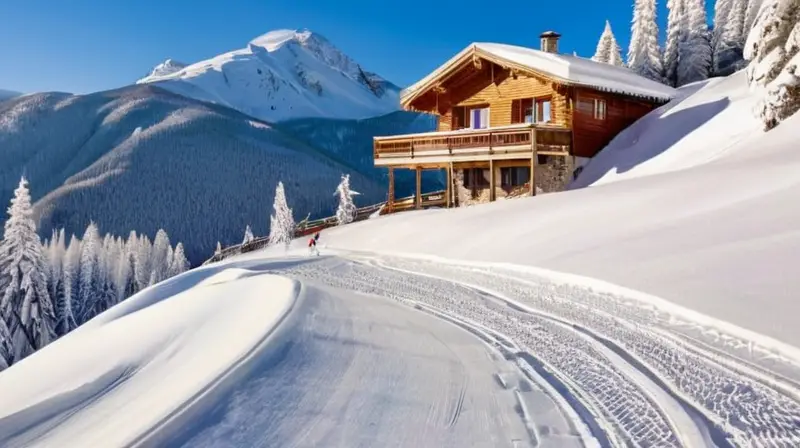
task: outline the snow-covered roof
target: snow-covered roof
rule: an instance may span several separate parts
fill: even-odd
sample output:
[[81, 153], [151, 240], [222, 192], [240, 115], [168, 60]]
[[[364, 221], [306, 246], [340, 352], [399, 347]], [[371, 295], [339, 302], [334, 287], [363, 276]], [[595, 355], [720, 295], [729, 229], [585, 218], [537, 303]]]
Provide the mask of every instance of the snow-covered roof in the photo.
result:
[[406, 104], [429, 87], [432, 82], [456, 67], [472, 54], [499, 64], [533, 71], [550, 77], [565, 84], [590, 88], [603, 91], [661, 100], [671, 100], [676, 94], [676, 89], [641, 76], [627, 68], [598, 62], [576, 56], [551, 53], [518, 46], [494, 43], [473, 43], [420, 81], [404, 90], [401, 95], [401, 101]]

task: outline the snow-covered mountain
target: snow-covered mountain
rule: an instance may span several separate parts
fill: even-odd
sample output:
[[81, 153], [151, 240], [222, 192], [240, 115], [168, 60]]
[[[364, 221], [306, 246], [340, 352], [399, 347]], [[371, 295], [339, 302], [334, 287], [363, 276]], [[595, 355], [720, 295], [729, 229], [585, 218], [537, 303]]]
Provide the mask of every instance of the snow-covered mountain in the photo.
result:
[[[333, 193], [343, 173], [351, 173], [351, 185], [362, 194], [355, 198], [359, 206], [384, 201], [386, 184], [371, 166], [369, 170], [329, 157], [327, 153], [289, 134], [231, 109], [179, 96], [151, 85], [138, 85], [107, 92], [76, 96], [62, 93], [33, 94], [0, 103], [0, 203], [7, 204], [22, 172], [27, 176], [40, 220], [40, 236], [49, 237], [52, 228], [62, 228], [80, 235], [91, 219], [97, 221], [103, 233], [123, 235], [134, 229], [151, 235], [163, 227], [174, 240], [184, 242], [189, 259], [197, 263], [211, 255], [218, 240], [225, 245], [239, 243], [248, 223], [257, 235], [266, 235], [276, 182], [284, 181], [287, 198], [298, 220], [310, 213], [314, 216], [331, 216], [337, 205]], [[2, 213], [0, 227], [8, 217]]]
[[137, 81], [137, 83], [146, 83], [161, 77], [171, 75], [187, 67], [187, 64], [170, 59], [167, 60], [155, 66], [147, 76]]
[[154, 83], [170, 91], [189, 97], [226, 106], [263, 120], [274, 122], [296, 118], [319, 117], [346, 119], [357, 119], [383, 115], [399, 109], [399, 87], [375, 74], [365, 70], [354, 60], [342, 52], [321, 35], [307, 30], [276, 30], [253, 39], [246, 47], [180, 68], [175, 62], [161, 64], [137, 83]]

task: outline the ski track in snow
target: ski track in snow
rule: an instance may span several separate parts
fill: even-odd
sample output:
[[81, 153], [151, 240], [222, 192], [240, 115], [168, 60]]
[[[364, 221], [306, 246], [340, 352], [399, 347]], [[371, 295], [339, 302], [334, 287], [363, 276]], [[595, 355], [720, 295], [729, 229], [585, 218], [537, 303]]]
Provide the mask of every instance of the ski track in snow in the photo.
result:
[[[515, 359], [523, 370], [529, 370], [534, 383], [544, 381], [550, 392], [578, 418], [584, 431], [591, 432], [601, 445], [660, 446], [739, 446], [800, 447], [800, 390], [792, 375], [783, 375], [765, 367], [779, 365], [784, 372], [795, 368], [776, 356], [746, 359], [739, 355], [743, 346], [751, 353], [769, 353], [753, 344], [686, 321], [645, 304], [582, 287], [553, 282], [542, 277], [493, 268], [452, 265], [394, 257], [349, 254], [346, 261], [327, 257], [275, 271], [290, 277], [398, 300], [439, 316], [492, 339], [508, 359]], [[535, 417], [525, 416], [528, 408], [522, 400], [518, 406], [529, 427], [534, 427]], [[537, 439], [535, 427], [530, 432], [532, 441]]]

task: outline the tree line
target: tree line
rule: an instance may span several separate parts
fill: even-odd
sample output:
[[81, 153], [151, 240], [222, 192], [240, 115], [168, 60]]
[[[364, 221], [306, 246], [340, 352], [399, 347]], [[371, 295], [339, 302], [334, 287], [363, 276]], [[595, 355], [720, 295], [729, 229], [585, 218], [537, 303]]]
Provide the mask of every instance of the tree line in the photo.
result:
[[0, 242], [0, 372], [144, 288], [188, 270], [189, 264], [181, 242], [173, 247], [166, 232], [160, 229], [151, 243], [147, 235], [139, 235], [133, 230], [126, 239], [108, 234], [101, 236], [97, 224], [91, 221], [81, 239], [72, 234], [67, 241], [64, 229], [53, 231], [51, 238], [42, 243], [37, 231], [27, 179], [23, 177], [15, 191], [8, 210], [9, 217], [5, 224], [3, 238]]
[[759, 97], [754, 114], [763, 122], [765, 131], [771, 129], [800, 110], [800, 4], [800, 0], [714, 0], [713, 24], [709, 29], [705, 0], [667, 0], [668, 11], [666, 37], [663, 47], [659, 42], [659, 29], [656, 19], [656, 0], [635, 0], [627, 60], [623, 62], [621, 51], [608, 21], [598, 43], [593, 60], [600, 62], [627, 67], [644, 77], [676, 87], [703, 80], [713, 76], [726, 76], [745, 68], [748, 81]]
[[626, 66], [644, 77], [675, 87], [706, 79], [713, 76], [726, 76], [744, 67], [744, 48], [749, 32], [753, 27], [762, 4], [766, 0], [715, 0], [713, 26], [709, 28], [705, 0], [667, 0], [668, 15], [667, 19], [666, 40], [661, 45], [659, 27], [657, 23], [657, 0], [634, 0], [630, 43], [627, 54], [627, 62], [623, 62], [621, 51], [608, 21], [598, 43], [593, 60], [620, 66]]

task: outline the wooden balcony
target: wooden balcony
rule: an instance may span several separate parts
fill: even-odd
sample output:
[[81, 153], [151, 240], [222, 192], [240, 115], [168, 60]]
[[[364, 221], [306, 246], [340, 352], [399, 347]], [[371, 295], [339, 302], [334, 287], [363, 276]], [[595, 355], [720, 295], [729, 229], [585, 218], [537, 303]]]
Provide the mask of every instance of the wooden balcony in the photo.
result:
[[434, 132], [383, 137], [374, 137], [374, 162], [376, 166], [435, 166], [455, 162], [466, 162], [496, 160], [530, 159], [535, 152], [541, 155], [556, 155], [565, 156], [571, 154], [572, 134], [571, 129], [554, 126], [527, 124], [475, 130], [471, 129], [443, 132]]

